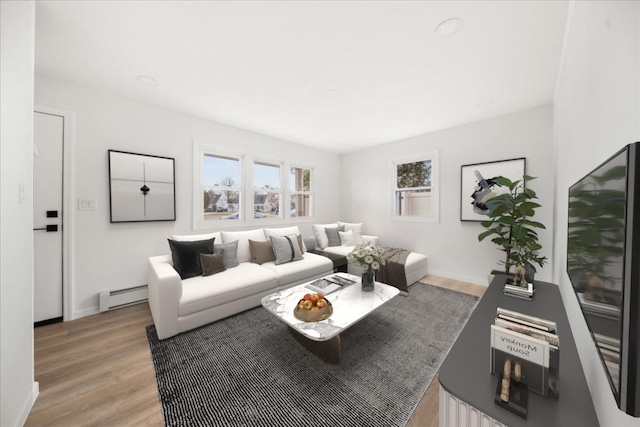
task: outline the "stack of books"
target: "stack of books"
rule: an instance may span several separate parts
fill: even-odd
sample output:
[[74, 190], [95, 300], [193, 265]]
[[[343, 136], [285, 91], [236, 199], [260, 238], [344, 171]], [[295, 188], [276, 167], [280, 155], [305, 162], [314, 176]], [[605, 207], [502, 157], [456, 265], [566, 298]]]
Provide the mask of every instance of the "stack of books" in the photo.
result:
[[558, 397], [559, 339], [555, 322], [542, 319], [510, 310], [498, 308], [495, 322], [491, 326], [490, 359], [490, 367], [491, 373], [498, 376], [504, 373], [505, 360], [509, 359], [511, 366], [518, 366], [518, 380], [532, 391], [545, 396]]
[[504, 295], [506, 295], [527, 300], [532, 300], [535, 290], [532, 283], [527, 283], [524, 285], [518, 285], [506, 283], [503, 290]]

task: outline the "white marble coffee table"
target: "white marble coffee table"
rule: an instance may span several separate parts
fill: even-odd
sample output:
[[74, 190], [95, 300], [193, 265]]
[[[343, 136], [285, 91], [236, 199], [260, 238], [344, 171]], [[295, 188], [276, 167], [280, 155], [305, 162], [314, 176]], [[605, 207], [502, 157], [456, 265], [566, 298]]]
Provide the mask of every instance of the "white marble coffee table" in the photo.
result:
[[337, 364], [340, 358], [340, 333], [359, 321], [380, 306], [400, 293], [397, 288], [376, 281], [374, 292], [365, 292], [361, 291], [360, 277], [343, 273], [336, 273], [329, 276], [337, 275], [348, 278], [357, 282], [330, 294], [324, 297], [333, 305], [333, 314], [327, 319], [317, 322], [305, 322], [297, 319], [293, 313], [299, 301], [305, 294], [314, 292], [303, 284], [279, 291], [261, 299], [263, 307], [287, 324], [292, 335], [303, 345], [327, 362]]

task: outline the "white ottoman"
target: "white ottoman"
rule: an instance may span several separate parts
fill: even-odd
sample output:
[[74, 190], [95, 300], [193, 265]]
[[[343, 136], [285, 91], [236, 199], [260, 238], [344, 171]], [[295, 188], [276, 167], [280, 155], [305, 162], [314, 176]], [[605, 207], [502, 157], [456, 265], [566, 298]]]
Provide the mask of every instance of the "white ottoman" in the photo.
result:
[[427, 257], [422, 254], [414, 252], [410, 252], [407, 258], [405, 265], [405, 271], [407, 283], [408, 287], [409, 286], [415, 283], [427, 275]]
[[[427, 256], [414, 252], [410, 252], [405, 263], [405, 272], [407, 285], [410, 286], [418, 281], [422, 278], [427, 275]], [[326, 247], [323, 251], [346, 256], [354, 247], [336, 246], [334, 247]], [[363, 268], [357, 265], [349, 264], [348, 267], [348, 273], [360, 276], [362, 273]]]

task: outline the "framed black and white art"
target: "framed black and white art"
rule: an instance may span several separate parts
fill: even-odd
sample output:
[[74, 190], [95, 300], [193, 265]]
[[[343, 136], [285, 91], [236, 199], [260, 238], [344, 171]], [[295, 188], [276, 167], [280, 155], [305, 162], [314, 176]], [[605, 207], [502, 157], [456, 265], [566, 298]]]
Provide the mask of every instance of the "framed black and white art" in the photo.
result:
[[484, 221], [489, 219], [485, 202], [491, 198], [499, 194], [508, 192], [508, 188], [493, 183], [492, 179], [501, 176], [509, 179], [513, 181], [522, 179], [525, 173], [525, 158], [510, 159], [483, 163], [470, 164], [461, 166], [461, 198], [460, 221]]
[[164, 157], [109, 150], [110, 219], [111, 223], [130, 222], [161, 221], [175, 221], [176, 217], [175, 204], [175, 182], [174, 159]]

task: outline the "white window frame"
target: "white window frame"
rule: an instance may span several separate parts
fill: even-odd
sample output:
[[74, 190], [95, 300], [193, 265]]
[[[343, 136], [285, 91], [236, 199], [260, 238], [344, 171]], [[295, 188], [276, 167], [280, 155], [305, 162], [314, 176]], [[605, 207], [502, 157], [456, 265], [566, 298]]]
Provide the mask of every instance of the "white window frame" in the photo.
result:
[[[300, 222], [309, 221], [313, 219], [314, 215], [314, 168], [308, 165], [304, 165], [292, 163], [287, 166], [287, 173], [286, 178], [288, 194], [286, 208], [287, 214], [285, 217], [286, 220]], [[309, 191], [302, 190], [298, 191], [291, 187], [289, 178], [291, 173], [291, 168], [295, 168], [309, 170], [310, 178], [309, 187]], [[302, 217], [291, 217], [290, 214], [291, 208], [290, 208], [294, 195], [304, 195], [309, 196], [309, 215]]]
[[[245, 159], [241, 153], [224, 152], [210, 145], [194, 143], [193, 156], [193, 201], [192, 205], [193, 215], [193, 229], [196, 230], [222, 228], [231, 228], [244, 225], [244, 219], [246, 208], [245, 193], [246, 195]], [[203, 192], [205, 187], [203, 184], [203, 159], [206, 155], [238, 160], [240, 169], [239, 174], [241, 182], [236, 186], [227, 188], [239, 192], [239, 217], [237, 220], [211, 221], [204, 220]], [[218, 224], [224, 224], [224, 227], [219, 226]]]
[[[391, 219], [395, 221], [407, 221], [428, 222], [439, 223], [439, 151], [435, 151], [427, 152], [405, 157], [393, 159], [392, 164], [391, 216]], [[397, 187], [397, 169], [399, 165], [431, 160], [431, 215], [398, 215], [396, 211], [396, 192], [404, 190], [416, 190], [425, 189], [428, 187], [421, 187], [401, 188]]]
[[[283, 172], [285, 164], [281, 162], [259, 158], [251, 158], [250, 176], [247, 182], [250, 183], [251, 193], [248, 197], [250, 198], [248, 206], [251, 206], [250, 213], [248, 208], [246, 217], [248, 223], [254, 222], [257, 224], [268, 224], [282, 222], [283, 218], [283, 202], [285, 198]], [[255, 164], [277, 167], [279, 168], [279, 205], [278, 210], [279, 214], [277, 218], [254, 218], [255, 206], [255, 193], [259, 191], [263, 191], [265, 190], [254, 186], [253, 177], [253, 172]]]
[[[192, 157], [193, 171], [192, 194], [192, 224], [193, 230], [223, 230], [227, 229], [281, 225], [289, 223], [314, 222], [314, 167], [310, 165], [304, 165], [292, 162], [274, 160], [267, 157], [252, 156], [245, 153], [221, 150], [220, 145], [193, 140], [193, 150]], [[210, 155], [240, 160], [240, 175], [241, 183], [237, 188], [240, 193], [239, 220], [209, 221], [204, 221], [203, 190], [203, 159], [204, 155]], [[280, 215], [276, 218], [253, 218], [254, 203], [253, 168], [255, 162], [280, 166]], [[290, 205], [292, 189], [289, 184], [289, 176], [291, 167], [297, 167], [310, 170], [310, 192], [304, 192], [311, 195], [310, 204], [311, 216], [301, 217], [290, 217], [290, 209], [284, 209]]]

